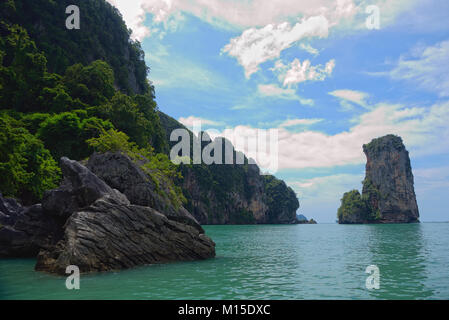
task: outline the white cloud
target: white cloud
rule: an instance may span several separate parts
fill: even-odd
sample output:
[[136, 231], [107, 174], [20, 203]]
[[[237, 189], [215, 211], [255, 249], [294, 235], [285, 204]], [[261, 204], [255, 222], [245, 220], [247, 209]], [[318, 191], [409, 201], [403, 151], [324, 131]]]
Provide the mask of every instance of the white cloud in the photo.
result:
[[[334, 175], [317, 177], [310, 179], [304, 179], [296, 181], [288, 181], [289, 185], [299, 194], [300, 200], [310, 201], [310, 200], [338, 202], [344, 193], [354, 189], [360, 188], [361, 182], [363, 179], [363, 174], [338, 174]], [[318, 193], [320, 197], [316, 197]]]
[[280, 53], [302, 39], [314, 37], [323, 38], [328, 37], [328, 22], [326, 18], [322, 16], [315, 16], [299, 22], [292, 26], [287, 22], [275, 25], [271, 24], [259, 29], [255, 28], [247, 29], [238, 37], [231, 39], [229, 43], [221, 51], [237, 59], [240, 65], [242, 65], [248, 78], [259, 69], [259, 65], [267, 61], [280, 57]]
[[442, 97], [449, 97], [449, 39], [433, 46], [417, 48], [409, 55], [401, 57], [396, 68], [390, 72], [390, 76], [394, 79], [401, 80], [408, 80], [414, 83], [420, 87], [426, 90], [438, 93]]
[[290, 119], [283, 122], [279, 125], [280, 128], [284, 128], [296, 126], [300, 125], [305, 126], [307, 126], [315, 124], [320, 122], [324, 120], [322, 119]]
[[268, 97], [274, 97], [278, 99], [291, 100], [297, 100], [303, 105], [313, 106], [315, 102], [311, 99], [307, 99], [303, 98], [296, 94], [295, 90], [291, 88], [281, 88], [274, 84], [268, 84], [264, 85], [258, 85], [258, 91], [261, 96]]
[[178, 121], [188, 128], [190, 129], [194, 127], [194, 125], [198, 125], [205, 126], [203, 125], [214, 126], [219, 126], [223, 124], [222, 122], [219, 122], [212, 120], [202, 118], [193, 116], [190, 116], [186, 118], [182, 117], [178, 119]]
[[311, 65], [310, 60], [305, 60], [302, 62], [298, 59], [294, 59], [290, 64], [286, 66], [281, 61], [276, 62], [275, 66], [272, 70], [279, 73], [279, 79], [283, 84], [285, 86], [289, 86], [298, 84], [303, 82], [310, 81], [322, 81], [332, 74], [333, 70], [335, 67], [335, 60], [331, 60], [327, 62], [325, 66], [319, 65], [315, 66]]
[[366, 100], [369, 96], [367, 93], [363, 92], [345, 89], [343, 90], [336, 90], [328, 93], [331, 95], [339, 99], [340, 99], [341, 104], [344, 109], [351, 109], [351, 105], [347, 103], [348, 101], [368, 109], [369, 108], [367, 104]]
[[[374, 138], [388, 134], [397, 134], [403, 138], [407, 148], [416, 156], [422, 155], [448, 153], [449, 147], [449, 106], [449, 102], [437, 104], [429, 108], [408, 108], [398, 105], [379, 104], [372, 110], [359, 117], [356, 124], [348, 130], [332, 135], [310, 130], [299, 132], [291, 132], [284, 127], [278, 126], [279, 146], [279, 169], [322, 168], [365, 163], [366, 159], [362, 150], [362, 146]], [[220, 134], [232, 141], [234, 136], [243, 137], [247, 134], [254, 134], [254, 128], [246, 126], [239, 126], [232, 129], [226, 129]]]
[[442, 167], [429, 168], [421, 169], [415, 169], [413, 172], [415, 178], [415, 182], [419, 182], [417, 185], [417, 192], [431, 192], [436, 190], [449, 189], [449, 166], [444, 166]]
[[368, 5], [377, 5], [381, 8], [382, 26], [386, 26], [395, 19], [398, 13], [402, 12], [416, 2], [415, 0], [296, 0], [254, 0], [250, 1], [232, 0], [225, 1], [219, 0], [106, 0], [114, 5], [121, 11], [128, 26], [133, 29], [135, 38], [142, 40], [144, 36], [150, 36], [151, 30], [143, 24], [150, 25], [145, 21], [147, 12], [153, 15], [153, 21], [149, 24], [168, 26], [170, 19], [174, 24], [181, 13], [188, 13], [219, 27], [244, 29], [254, 27], [263, 27], [269, 24], [277, 24], [287, 21], [293, 22], [300, 18], [307, 18], [322, 15], [330, 22], [330, 26], [340, 26], [345, 29], [357, 29], [364, 28], [364, 22], [366, 18], [365, 9]]
[[299, 200], [301, 204], [300, 212], [304, 214], [309, 218], [313, 218], [319, 222], [334, 222], [336, 219], [337, 212], [340, 205], [340, 200], [345, 192], [355, 189], [361, 189], [361, 182], [364, 177], [363, 173], [358, 174], [339, 174], [316, 177], [311, 179], [289, 180], [286, 181], [298, 195]]
[[304, 43], [300, 43], [299, 47], [307, 52], [312, 55], [316, 56], [320, 53], [319, 52], [316, 48], [314, 48], [309, 44]]

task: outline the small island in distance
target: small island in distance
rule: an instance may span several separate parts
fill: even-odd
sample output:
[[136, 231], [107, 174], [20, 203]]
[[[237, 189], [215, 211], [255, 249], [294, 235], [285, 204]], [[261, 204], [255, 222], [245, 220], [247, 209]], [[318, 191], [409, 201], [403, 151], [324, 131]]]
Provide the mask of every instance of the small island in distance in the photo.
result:
[[415, 223], [419, 222], [419, 212], [414, 189], [414, 179], [411, 166], [409, 154], [404, 145], [401, 137], [393, 135], [388, 135], [373, 140], [362, 147], [367, 158], [366, 171], [366, 176], [363, 182], [363, 187], [362, 194], [357, 190], [353, 190], [344, 194], [341, 202], [341, 206], [338, 211], [338, 224], [345, 224], [391, 223]]

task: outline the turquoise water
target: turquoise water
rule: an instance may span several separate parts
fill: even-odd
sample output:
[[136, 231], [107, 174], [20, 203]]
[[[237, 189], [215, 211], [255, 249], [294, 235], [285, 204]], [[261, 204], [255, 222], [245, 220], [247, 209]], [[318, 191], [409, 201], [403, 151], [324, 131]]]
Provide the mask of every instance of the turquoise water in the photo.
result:
[[[53, 276], [33, 271], [35, 260], [0, 260], [0, 298], [7, 299], [449, 299], [449, 223], [424, 223], [409, 225], [340, 225], [334, 224], [271, 226], [206, 226], [206, 231], [217, 244], [217, 258], [205, 261], [146, 266], [124, 271], [81, 276], [81, 290], [71, 292], [65, 288], [65, 278]], [[364, 270], [370, 265], [377, 265], [380, 270], [380, 290], [369, 290], [364, 286], [367, 275]]]

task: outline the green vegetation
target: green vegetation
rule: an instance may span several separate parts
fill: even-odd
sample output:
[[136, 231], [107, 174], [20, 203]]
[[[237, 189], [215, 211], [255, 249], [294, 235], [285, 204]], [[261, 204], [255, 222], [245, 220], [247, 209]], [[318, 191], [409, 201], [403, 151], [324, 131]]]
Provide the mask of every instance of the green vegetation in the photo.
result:
[[[275, 177], [271, 175], [264, 175], [265, 183], [265, 192], [267, 196], [267, 204], [269, 208], [268, 215], [270, 220], [279, 217], [283, 216], [283, 212], [294, 212], [299, 208], [299, 203], [295, 193], [291, 188], [286, 185], [284, 181], [280, 180]], [[282, 203], [282, 206], [278, 205]]]
[[380, 211], [378, 205], [381, 195], [378, 189], [368, 178], [363, 181], [363, 192], [362, 196], [358, 190], [353, 190], [344, 194], [343, 198], [341, 200], [341, 206], [338, 210], [338, 214], [337, 214], [339, 221], [346, 221], [351, 220], [351, 217], [356, 216], [357, 220], [374, 221], [381, 219]]
[[[126, 26], [120, 13], [107, 2], [103, 0], [76, 1], [70, 0], [7, 0], [0, 3], [0, 20], [12, 25], [17, 24], [28, 30], [31, 38], [35, 41], [37, 48], [45, 53], [48, 69], [53, 73], [63, 75], [69, 67], [79, 63], [85, 66], [96, 60], [102, 60], [112, 67], [115, 77], [115, 85], [126, 94], [143, 94], [152, 90], [147, 80], [148, 69], [144, 60], [144, 54], [139, 42], [130, 39], [131, 32]], [[79, 6], [81, 15], [81, 30], [66, 30], [65, 25], [65, 11], [66, 7], [73, 4]]]
[[401, 137], [394, 135], [391, 134], [381, 138], [374, 139], [369, 143], [364, 145], [363, 148], [364, 151], [373, 154], [373, 153], [377, 153], [384, 149], [386, 147], [385, 142], [386, 141], [390, 142], [392, 144], [395, 149], [400, 150], [404, 148], [403, 142]]
[[130, 33], [117, 10], [103, 0], [79, 1], [78, 5], [83, 15], [81, 30], [66, 30], [65, 25], [65, 8], [73, 1], [27, 0], [8, 0], [0, 4], [0, 172], [1, 176], [0, 191], [6, 196], [20, 198], [25, 204], [40, 201], [45, 190], [55, 188], [59, 183], [60, 171], [56, 163], [63, 155], [75, 160], [85, 159], [94, 151], [121, 150], [135, 157], [146, 157], [145, 169], [154, 180], [163, 185], [160, 190], [177, 203], [185, 201], [179, 189], [172, 188], [174, 179], [179, 179], [179, 172], [164, 153], [168, 150], [160, 122], [153, 88], [147, 81], [148, 69], [139, 43], [129, 39]]
[[28, 204], [41, 199], [45, 190], [55, 188], [59, 182], [60, 178], [60, 170], [56, 162], [40, 140], [26, 130], [21, 122], [14, 119], [4, 112], [0, 112], [0, 177], [0, 189], [4, 196], [20, 197], [24, 203]]
[[338, 210], [338, 218], [340, 221], [349, 219], [352, 215], [366, 216], [367, 209], [366, 202], [362, 198], [361, 193], [357, 190], [352, 190], [352, 191], [345, 193], [341, 201], [341, 206]]

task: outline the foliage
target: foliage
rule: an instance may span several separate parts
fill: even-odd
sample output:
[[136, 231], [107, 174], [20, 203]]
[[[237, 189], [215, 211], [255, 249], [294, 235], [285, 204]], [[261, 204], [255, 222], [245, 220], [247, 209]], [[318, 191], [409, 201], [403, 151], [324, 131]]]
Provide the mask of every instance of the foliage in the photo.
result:
[[377, 153], [383, 150], [388, 144], [392, 145], [394, 149], [399, 150], [403, 149], [405, 148], [401, 137], [394, 135], [390, 134], [376, 139], [373, 139], [370, 143], [366, 144], [362, 147], [366, 154], [367, 153], [374, 154], [372, 153]]
[[343, 198], [341, 200], [341, 205], [339, 209], [337, 214], [339, 221], [344, 221], [351, 218], [352, 216], [356, 216], [360, 219], [367, 221], [375, 221], [381, 219], [381, 215], [378, 206], [378, 202], [381, 196], [379, 191], [369, 179], [365, 179], [363, 183], [364, 186], [362, 195], [358, 190], [353, 190], [344, 194]]
[[367, 209], [366, 202], [362, 198], [361, 193], [357, 190], [353, 190], [344, 194], [341, 200], [341, 205], [338, 211], [338, 217], [339, 221], [345, 220], [349, 218], [354, 215], [366, 216]]
[[43, 143], [24, 128], [23, 124], [3, 112], [0, 115], [0, 176], [2, 177], [0, 181], [0, 189], [5, 196], [20, 197], [25, 204], [32, 203], [41, 199], [45, 190], [51, 189], [56, 187], [60, 179], [60, 170], [49, 151], [45, 149]]
[[85, 104], [95, 106], [105, 103], [113, 97], [115, 92], [114, 85], [114, 73], [111, 67], [103, 61], [99, 60], [92, 62], [89, 66], [84, 66], [81, 64], [76, 64], [67, 68], [64, 76], [63, 81], [73, 99], [78, 99]]
[[[270, 220], [274, 219], [281, 216], [283, 212], [295, 212], [299, 207], [299, 202], [295, 193], [291, 188], [286, 185], [284, 181], [280, 180], [275, 177], [271, 175], [264, 175], [265, 185], [265, 193], [267, 197], [267, 204], [269, 208], [268, 212], [268, 216]], [[282, 206], [278, 205], [282, 203]]]
[[[42, 0], [8, 0], [8, 4], [0, 14], [0, 20], [21, 25], [30, 32], [30, 36], [35, 40], [37, 48], [45, 53], [50, 71], [62, 75], [69, 66], [79, 63], [87, 65], [96, 60], [103, 60], [112, 67], [115, 75], [115, 84], [126, 94], [147, 93], [151, 88], [147, 81], [148, 69], [144, 60], [144, 53], [139, 42], [129, 39], [131, 34], [117, 9], [104, 0], [92, 0], [88, 1], [72, 0], [60, 0], [56, 1]], [[66, 7], [73, 4], [79, 6], [81, 15], [81, 30], [69, 30], [65, 28], [64, 22], [66, 17], [65, 12]]]
[[98, 127], [110, 129], [112, 126], [109, 122], [93, 117], [84, 119], [79, 117], [87, 116], [87, 114], [82, 112], [66, 112], [47, 117], [41, 124], [37, 132], [37, 137], [43, 141], [47, 149], [49, 149], [55, 159], [59, 159], [64, 156], [77, 160], [83, 159], [89, 156], [93, 150], [89, 148], [85, 141], [100, 134]]

